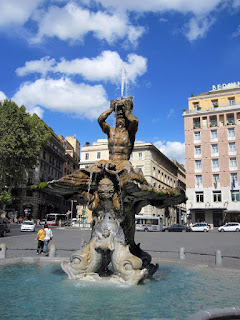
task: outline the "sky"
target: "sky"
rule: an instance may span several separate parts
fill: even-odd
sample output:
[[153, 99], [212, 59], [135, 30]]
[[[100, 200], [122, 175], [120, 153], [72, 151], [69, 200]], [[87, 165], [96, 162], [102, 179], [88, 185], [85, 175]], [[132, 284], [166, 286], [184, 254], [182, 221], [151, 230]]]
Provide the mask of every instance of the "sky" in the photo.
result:
[[[110, 101], [124, 96], [132, 96], [134, 105], [133, 113], [139, 118], [139, 127], [135, 141], [151, 142], [167, 156], [181, 163], [185, 163], [184, 146], [184, 130], [183, 109], [188, 107], [188, 97], [211, 90], [213, 85], [231, 82], [240, 81], [240, 0], [75, 0], [71, 1], [59, 0], [0, 0], [0, 100], [11, 99], [19, 105], [24, 104], [30, 113], [37, 113], [55, 133], [65, 136], [76, 136], [82, 146], [87, 142], [92, 142], [106, 137], [97, 123], [98, 116], [110, 107]], [[114, 119], [111, 115], [108, 120], [110, 125], [114, 125]]]

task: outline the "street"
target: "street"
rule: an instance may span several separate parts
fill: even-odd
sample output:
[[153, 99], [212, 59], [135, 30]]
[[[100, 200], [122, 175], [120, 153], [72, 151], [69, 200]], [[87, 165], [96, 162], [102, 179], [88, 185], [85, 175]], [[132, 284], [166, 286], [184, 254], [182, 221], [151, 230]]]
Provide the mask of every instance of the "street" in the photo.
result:
[[[136, 232], [135, 237], [135, 243], [141, 243], [141, 248], [151, 254], [154, 259], [179, 259], [179, 249], [184, 247], [186, 254], [186, 261], [197, 263], [214, 265], [215, 259], [215, 254], [216, 250], [220, 250], [223, 256], [223, 266], [227, 267], [240, 269], [240, 251], [239, 247], [240, 241], [240, 233], [236, 232], [220, 233], [215, 230], [211, 230], [207, 233], [201, 232], [180, 233], [148, 232]], [[64, 257], [68, 258], [73, 252], [81, 247], [84, 243], [90, 240], [91, 230], [82, 230], [77, 227], [52, 227], [53, 235], [52, 243], [56, 245], [58, 257]], [[0, 239], [0, 243], [6, 243], [8, 249], [7, 254], [8, 258], [27, 256], [33, 257], [35, 254], [37, 243], [34, 239], [40, 227], [38, 225], [35, 232], [20, 232], [20, 225], [11, 225], [11, 232], [5, 237]]]

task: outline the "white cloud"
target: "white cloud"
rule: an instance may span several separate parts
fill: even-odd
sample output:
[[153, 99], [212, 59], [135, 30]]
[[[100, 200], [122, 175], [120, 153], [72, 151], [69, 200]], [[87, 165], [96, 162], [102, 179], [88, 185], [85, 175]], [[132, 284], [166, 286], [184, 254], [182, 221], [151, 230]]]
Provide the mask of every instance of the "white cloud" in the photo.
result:
[[16, 72], [18, 76], [24, 76], [31, 73], [39, 73], [46, 76], [47, 72], [51, 71], [55, 63], [55, 59], [49, 59], [51, 58], [47, 56], [45, 57], [44, 57], [39, 60], [28, 61], [26, 62], [24, 67], [20, 67], [16, 69]]
[[[150, 0], [146, 1], [132, 0], [131, 1], [127, 0], [95, 0], [95, 2], [102, 3], [103, 7], [116, 10], [132, 11], [137, 12], [156, 12], [177, 11], [185, 14], [190, 12], [196, 15], [200, 15], [208, 13], [216, 8], [224, 0], [203, 0], [199, 1], [195, 0], [196, 1], [190, 0]], [[87, 2], [90, 3], [90, 0]]]
[[[184, 31], [185, 36], [191, 41], [199, 39], [204, 37], [214, 21], [210, 15], [213, 12], [220, 8], [220, 6], [225, 4], [227, 2], [224, 0], [202, 0], [198, 1], [188, 0], [151, 0], [147, 1], [131, 0], [114, 0], [116, 1], [108, 0], [95, 0], [95, 2], [101, 3], [103, 7], [107, 8], [113, 12], [134, 12], [145, 13], [149, 12], [162, 13], [162, 14], [175, 11], [186, 15], [191, 13], [192, 17], [188, 23], [188, 27]], [[239, 4], [240, 0], [233, 0], [230, 5], [236, 8]], [[159, 21], [166, 21], [163, 16]], [[89, 0], [86, 2], [91, 3], [91, 1]]]
[[233, 38], [236, 37], [240, 36], [240, 25], [239, 25], [236, 30], [232, 35]]
[[237, 8], [240, 7], [240, 0], [233, 0], [233, 8]]
[[100, 11], [94, 12], [80, 7], [73, 3], [69, 3], [63, 7], [51, 6], [45, 14], [39, 18], [39, 31], [36, 37], [32, 38], [32, 42], [41, 42], [44, 37], [57, 37], [62, 40], [82, 41], [87, 34], [91, 32], [98, 39], [107, 41], [108, 43], [112, 43], [119, 39], [128, 38], [129, 42], [135, 45], [144, 31], [144, 27], [135, 27], [131, 25], [126, 14], [112, 14]]
[[9, 26], [11, 27], [14, 25], [22, 25], [26, 22], [27, 22], [30, 17], [35, 9], [37, 8], [42, 1], [42, 0], [10, 0], [1, 0], [0, 3], [0, 27], [5, 27]]
[[[27, 108], [28, 112], [30, 112], [37, 107], [43, 107], [55, 111], [77, 115], [84, 118], [93, 119], [97, 117], [102, 111], [106, 109], [108, 102], [106, 98], [106, 93], [104, 89], [101, 85], [91, 86], [84, 84], [78, 84], [74, 83], [68, 78], [63, 78], [58, 80], [48, 79], [40, 79], [30, 83], [27, 82], [22, 85], [19, 90], [12, 99], [19, 105], [24, 104]], [[37, 109], [39, 113], [42, 110]]]
[[6, 95], [1, 91], [0, 92], [0, 101], [5, 101], [3, 100], [7, 99]]
[[169, 118], [173, 116], [175, 112], [176, 111], [172, 108], [171, 107], [167, 116], [167, 118]]
[[205, 36], [209, 29], [212, 25], [214, 23], [215, 19], [211, 18], [192, 18], [188, 24], [186, 25], [187, 29], [186, 36], [190, 41], [198, 40], [196, 39], [202, 38]]
[[185, 164], [185, 144], [180, 142], [160, 141], [158, 141], [153, 144], [162, 152], [162, 153], [166, 155], [169, 159], [176, 160], [181, 164]]
[[126, 61], [123, 61], [117, 52], [109, 51], [103, 51], [100, 55], [95, 58], [89, 59], [90, 58], [76, 59], [69, 61], [63, 59], [58, 63], [53, 59], [46, 57], [33, 61], [27, 61], [24, 66], [17, 69], [16, 72], [20, 77], [32, 73], [38, 73], [45, 75], [49, 72], [60, 73], [70, 75], [78, 74], [88, 81], [107, 81], [116, 82], [120, 81], [122, 66], [126, 71], [128, 81], [135, 82], [136, 78], [144, 74], [147, 69], [147, 59], [141, 56], [134, 54], [128, 54]]
[[38, 118], [43, 118], [44, 110], [43, 109], [39, 107], [35, 107], [35, 108], [30, 109], [27, 111], [31, 114], [35, 114], [34, 113], [38, 115], [40, 117]]

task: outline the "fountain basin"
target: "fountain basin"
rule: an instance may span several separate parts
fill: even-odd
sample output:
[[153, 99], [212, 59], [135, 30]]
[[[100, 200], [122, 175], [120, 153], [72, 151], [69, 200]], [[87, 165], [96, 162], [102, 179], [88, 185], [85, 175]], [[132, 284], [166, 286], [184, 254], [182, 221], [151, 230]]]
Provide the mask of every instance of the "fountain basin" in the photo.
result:
[[108, 319], [125, 320], [166, 318], [171, 319], [185, 319], [189, 316], [201, 310], [236, 306], [239, 304], [240, 290], [239, 286], [240, 280], [240, 271], [234, 270], [211, 268], [204, 266], [190, 266], [180, 263], [160, 262], [159, 270], [155, 273], [154, 280], [145, 280], [145, 285], [131, 286], [120, 284], [112, 284], [107, 281], [91, 282], [67, 280], [66, 275], [62, 270], [59, 263], [49, 263], [40, 261], [36, 263], [25, 263], [0, 266], [0, 288], [1, 304], [1, 320], [20, 319], [52, 319], [63, 320], [71, 318], [71, 320], [84, 319], [99, 320]]

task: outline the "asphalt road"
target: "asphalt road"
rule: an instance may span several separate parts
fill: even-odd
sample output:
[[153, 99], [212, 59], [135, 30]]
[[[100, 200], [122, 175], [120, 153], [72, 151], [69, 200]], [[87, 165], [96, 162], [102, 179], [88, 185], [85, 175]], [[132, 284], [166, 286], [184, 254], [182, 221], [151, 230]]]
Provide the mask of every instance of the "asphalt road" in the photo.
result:
[[[154, 259], [179, 259], [179, 249], [183, 247], [186, 253], [186, 261], [196, 263], [214, 265], [215, 261], [215, 254], [216, 250], [221, 250], [223, 257], [223, 266], [227, 267], [240, 269], [240, 233], [234, 232], [220, 233], [215, 230], [212, 230], [207, 233], [200, 232], [180, 233], [148, 232], [136, 232], [135, 239], [136, 243], [141, 243], [141, 248], [151, 254]], [[66, 227], [60, 228], [56, 227], [52, 227], [53, 234], [53, 238], [52, 242], [56, 245], [57, 251], [57, 256], [69, 258], [72, 253], [79, 248], [90, 239], [91, 231], [87, 230], [81, 230], [77, 227]], [[5, 237], [0, 239], [0, 243], [6, 243], [7, 247], [7, 257], [12, 258], [14, 257], [35, 256], [37, 242], [33, 240], [36, 236], [36, 232], [20, 232], [20, 225], [11, 225], [11, 232]], [[41, 228], [37, 226], [37, 231]]]

